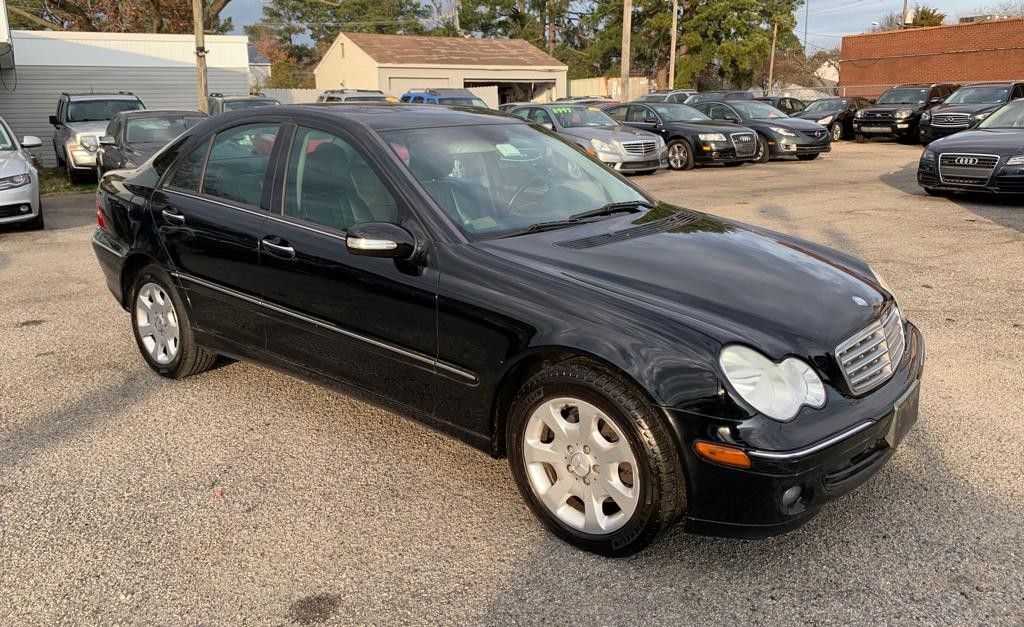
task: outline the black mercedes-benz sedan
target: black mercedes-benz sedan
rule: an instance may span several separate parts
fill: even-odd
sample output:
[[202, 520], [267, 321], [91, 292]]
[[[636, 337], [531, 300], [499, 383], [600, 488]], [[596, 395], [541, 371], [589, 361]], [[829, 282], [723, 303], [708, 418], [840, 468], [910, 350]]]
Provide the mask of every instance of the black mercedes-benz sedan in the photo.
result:
[[925, 347], [919, 330], [906, 319], [886, 283], [863, 261], [817, 244], [661, 202], [554, 133], [504, 113], [425, 105], [318, 105], [259, 109], [216, 116], [195, 127], [137, 169], [109, 171], [99, 183], [94, 250], [114, 299], [127, 310], [140, 355], [155, 373], [175, 379], [210, 369], [219, 355], [258, 361], [416, 418], [508, 462], [522, 496], [541, 522], [565, 541], [608, 556], [634, 553], [680, 519], [690, 531], [757, 537], [785, 532], [808, 520], [826, 503], [862, 484], [888, 461], [916, 419]]
[[826, 128], [814, 122], [798, 118], [791, 118], [781, 111], [763, 102], [738, 100], [723, 102], [710, 102], [693, 105], [712, 119], [741, 124], [757, 132], [758, 145], [755, 154], [755, 160], [764, 164], [774, 157], [796, 156], [799, 160], [812, 160], [817, 158], [820, 154], [831, 150], [831, 136]]
[[1024, 99], [1009, 103], [992, 113], [974, 129], [965, 131], [931, 142], [921, 155], [918, 171], [918, 183], [931, 195], [946, 195], [959, 191], [977, 191], [1001, 193], [1024, 194]]
[[957, 90], [942, 103], [921, 114], [920, 123], [920, 138], [923, 145], [940, 138], [960, 132], [974, 126], [1008, 101], [1024, 97], [1024, 82], [992, 82], [966, 85]]
[[634, 102], [606, 107], [605, 112], [624, 125], [656, 134], [662, 137], [667, 146], [668, 166], [675, 170], [690, 170], [697, 164], [720, 163], [732, 166], [754, 161], [757, 148], [757, 135], [753, 130], [733, 123], [713, 120], [695, 108], [684, 104], [649, 102]]

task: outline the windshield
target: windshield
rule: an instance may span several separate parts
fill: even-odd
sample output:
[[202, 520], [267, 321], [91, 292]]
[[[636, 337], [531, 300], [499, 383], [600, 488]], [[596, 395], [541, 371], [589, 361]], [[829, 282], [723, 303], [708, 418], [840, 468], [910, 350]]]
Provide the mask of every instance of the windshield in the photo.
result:
[[133, 118], [128, 119], [126, 129], [126, 143], [131, 144], [156, 143], [166, 144], [182, 133], [203, 121], [206, 117], [177, 115], [176, 116]]
[[729, 102], [729, 104], [745, 118], [750, 119], [762, 119], [785, 118], [790, 117], [783, 112], [765, 103], [756, 101], [748, 102]]
[[707, 115], [690, 106], [681, 104], [652, 104], [651, 106], [664, 121], [669, 122], [680, 122], [706, 120], [710, 119]]
[[846, 101], [837, 99], [829, 99], [825, 100], [818, 100], [811, 103], [805, 109], [806, 112], [830, 112], [842, 110], [846, 107]]
[[265, 100], [249, 99], [242, 100], [232, 100], [224, 102], [224, 111], [231, 111], [279, 105], [278, 101], [270, 99]]
[[501, 124], [389, 131], [382, 135], [412, 174], [461, 231], [472, 241], [495, 237], [525, 228], [537, 223], [564, 220], [576, 214], [620, 202], [649, 202], [640, 192], [567, 143], [528, 124]]
[[485, 102], [478, 98], [464, 97], [450, 97], [444, 98], [439, 98], [439, 103], [446, 105], [456, 105], [471, 106], [481, 108], [488, 108]]
[[1024, 102], [1019, 102], [1015, 101], [1000, 108], [990, 115], [982, 122], [979, 124], [978, 128], [1024, 128]]
[[921, 88], [911, 88], [909, 89], [892, 89], [885, 92], [877, 99], [876, 104], [914, 104], [912, 105], [924, 104], [927, 93], [927, 89]]
[[559, 126], [566, 128], [581, 128], [586, 127], [595, 128], [610, 127], [618, 125], [616, 121], [596, 107], [576, 106], [566, 106], [562, 107], [551, 107], [549, 110], [558, 121]]
[[998, 87], [996, 86], [978, 86], [976, 87], [965, 87], [958, 90], [945, 100], [945, 104], [997, 104], [1007, 101], [1010, 90], [1009, 86]]
[[110, 100], [93, 100], [73, 101], [68, 104], [67, 115], [67, 122], [109, 121], [118, 113], [125, 111], [142, 110], [144, 107], [141, 101], [133, 99], [112, 99]]

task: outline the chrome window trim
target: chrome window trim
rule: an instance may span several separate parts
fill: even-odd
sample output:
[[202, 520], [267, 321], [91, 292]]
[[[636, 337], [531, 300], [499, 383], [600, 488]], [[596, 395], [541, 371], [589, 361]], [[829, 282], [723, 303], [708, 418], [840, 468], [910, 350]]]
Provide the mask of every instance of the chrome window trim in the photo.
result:
[[194, 283], [225, 294], [303, 321], [379, 348], [384, 349], [409, 358], [424, 364], [432, 366], [458, 376], [474, 384], [478, 383], [478, 377], [473, 373], [416, 351], [400, 347], [353, 332], [333, 324], [292, 310], [217, 284], [204, 279], [180, 272], [175, 271], [170, 273], [173, 277]]
[[791, 460], [812, 454], [834, 445], [872, 426], [877, 423], [870, 421], [864, 421], [847, 430], [840, 433], [818, 443], [802, 449], [784, 452], [775, 452], [755, 450], [749, 450], [748, 455], [762, 459], [777, 460]]

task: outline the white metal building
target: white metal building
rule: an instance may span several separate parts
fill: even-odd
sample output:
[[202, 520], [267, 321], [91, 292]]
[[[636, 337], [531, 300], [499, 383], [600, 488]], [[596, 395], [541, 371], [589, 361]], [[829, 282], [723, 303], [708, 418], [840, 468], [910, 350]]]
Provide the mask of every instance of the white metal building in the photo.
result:
[[358, 33], [340, 33], [314, 70], [317, 89], [378, 89], [397, 97], [411, 89], [444, 87], [472, 89], [492, 106], [505, 102], [519, 100], [549, 101], [566, 95], [567, 66], [526, 41], [514, 39], [482, 39]]
[[[3, 71], [0, 86], [0, 116], [4, 117], [17, 135], [37, 135], [43, 140], [43, 147], [39, 153], [46, 164], [55, 164], [51, 139], [54, 130], [48, 123], [48, 116], [56, 112], [57, 100], [62, 92], [77, 93], [130, 91], [139, 96], [148, 108], [198, 108], [194, 37], [190, 35], [48, 31], [16, 31], [11, 31], [14, 67]], [[227, 94], [249, 94], [247, 36], [206, 36], [209, 91]]]

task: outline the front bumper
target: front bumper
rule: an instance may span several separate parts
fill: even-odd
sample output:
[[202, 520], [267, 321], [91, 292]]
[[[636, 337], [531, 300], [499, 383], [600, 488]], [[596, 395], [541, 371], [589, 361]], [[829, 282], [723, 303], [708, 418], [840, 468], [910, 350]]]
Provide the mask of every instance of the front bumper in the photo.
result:
[[920, 127], [920, 137], [923, 142], [930, 142], [940, 138], [949, 136], [968, 129], [970, 125], [966, 124], [955, 126], [935, 126], [922, 124]]
[[853, 129], [855, 134], [873, 137], [908, 137], [917, 130], [917, 123], [908, 117], [907, 119], [898, 120], [882, 120], [854, 119], [853, 124]]
[[720, 163], [751, 162], [756, 159], [756, 145], [753, 153], [748, 155], [737, 156], [736, 148], [730, 144], [718, 142], [701, 142], [694, 151], [694, 160], [698, 163]]
[[596, 155], [604, 164], [620, 172], [645, 171], [668, 168], [667, 150], [663, 149], [662, 150], [644, 155], [633, 155], [625, 156], [617, 154], [600, 152]]
[[[870, 393], [892, 399], [885, 411], [857, 416], [851, 425], [819, 441], [794, 450], [772, 451], [746, 448], [752, 467], [743, 469], [721, 465], [701, 458], [694, 451], [695, 441], [711, 439], [708, 431], [689, 427], [701, 419], [677, 410], [668, 410], [669, 419], [680, 437], [687, 477], [687, 504], [686, 529], [691, 532], [734, 537], [764, 537], [788, 532], [809, 520], [827, 503], [851, 491], [869, 479], [892, 457], [897, 446], [917, 420], [917, 398], [924, 361], [924, 340], [917, 328], [907, 322], [908, 347], [898, 369], [889, 382]], [[783, 503], [785, 491], [800, 487], [800, 496], [790, 503]], [[859, 411], [858, 404], [850, 405], [851, 413]]]
[[803, 137], [779, 137], [769, 140], [769, 145], [770, 155], [774, 157], [781, 156], [789, 156], [809, 154], [817, 154], [826, 153], [831, 151], [831, 143], [830, 138], [827, 134], [822, 138], [816, 138], [812, 139]]
[[917, 176], [918, 183], [921, 187], [931, 190], [953, 192], [979, 192], [999, 194], [1024, 194], [1024, 166], [1012, 166], [1002, 165], [1007, 158], [1003, 156], [986, 183], [982, 184], [963, 184], [953, 183], [939, 176], [937, 162], [928, 162], [920, 161]]
[[40, 207], [38, 181], [36, 177], [32, 175], [30, 183], [16, 188], [0, 191], [0, 224], [10, 224], [30, 220], [39, 215]]

